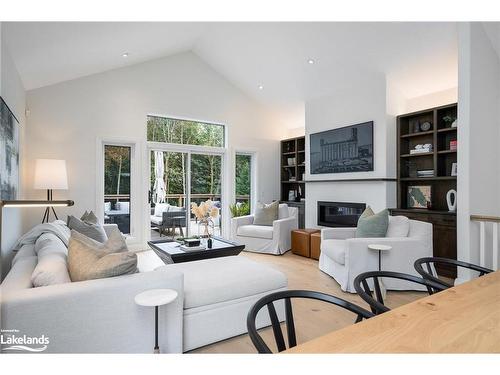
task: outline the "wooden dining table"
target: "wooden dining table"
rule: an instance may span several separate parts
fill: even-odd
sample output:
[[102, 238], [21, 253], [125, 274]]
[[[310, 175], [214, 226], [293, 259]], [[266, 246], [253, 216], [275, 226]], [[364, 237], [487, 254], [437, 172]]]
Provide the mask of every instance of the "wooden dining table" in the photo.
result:
[[304, 353], [500, 353], [500, 270], [476, 279], [420, 299], [364, 321], [330, 333], [299, 345], [284, 352], [293, 354]]

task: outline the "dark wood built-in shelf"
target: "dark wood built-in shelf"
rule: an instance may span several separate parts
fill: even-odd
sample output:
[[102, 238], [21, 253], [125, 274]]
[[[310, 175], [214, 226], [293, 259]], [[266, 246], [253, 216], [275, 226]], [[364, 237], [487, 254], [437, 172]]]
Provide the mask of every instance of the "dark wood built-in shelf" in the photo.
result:
[[[397, 116], [397, 208], [391, 210], [391, 215], [403, 215], [415, 220], [430, 222], [433, 226], [433, 248], [434, 256], [456, 259], [456, 212], [449, 212], [446, 201], [446, 195], [449, 190], [457, 190], [457, 176], [451, 176], [452, 164], [457, 162], [457, 150], [449, 150], [450, 142], [457, 140], [457, 128], [450, 127], [450, 122], [445, 122], [446, 117], [457, 118], [457, 103]], [[430, 209], [418, 209], [408, 207], [408, 186], [431, 185], [431, 204]], [[433, 152], [410, 154], [410, 151], [418, 144], [432, 144]], [[437, 270], [440, 275], [452, 278], [456, 277], [456, 268], [438, 268]], [[434, 171], [430, 177], [416, 177], [417, 171], [423, 170]], [[424, 131], [419, 131], [420, 125], [424, 122], [431, 122], [432, 130]]]
[[[298, 193], [300, 189], [302, 196], [299, 198], [304, 198], [306, 186], [303, 176], [305, 172], [305, 137], [297, 137], [295, 138], [286, 139], [281, 141], [280, 162], [281, 166], [280, 187], [280, 201], [286, 203], [299, 209], [299, 228], [304, 228], [305, 224], [305, 202], [301, 201], [297, 202], [293, 201], [289, 202], [289, 192], [292, 191]], [[295, 158], [295, 165], [288, 165], [288, 158]], [[295, 181], [289, 181], [290, 176], [296, 179]]]

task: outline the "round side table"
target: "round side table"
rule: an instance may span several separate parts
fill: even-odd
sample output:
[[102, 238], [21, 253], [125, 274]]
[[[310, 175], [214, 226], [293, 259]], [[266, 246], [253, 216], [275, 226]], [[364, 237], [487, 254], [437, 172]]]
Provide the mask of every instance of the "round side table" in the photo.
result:
[[[371, 250], [378, 251], [378, 270], [382, 272], [381, 261], [381, 253], [384, 251], [390, 251], [392, 248], [392, 246], [380, 244], [369, 244], [368, 247]], [[380, 285], [383, 299], [385, 299], [386, 295], [386, 289], [382, 279], [381, 281], [380, 279]]]
[[154, 289], [146, 291], [140, 293], [135, 296], [135, 303], [140, 306], [151, 307], [155, 307], [155, 339], [154, 354], [160, 354], [158, 343], [158, 307], [166, 305], [172, 302], [176, 299], [178, 295], [177, 291], [170, 289]]

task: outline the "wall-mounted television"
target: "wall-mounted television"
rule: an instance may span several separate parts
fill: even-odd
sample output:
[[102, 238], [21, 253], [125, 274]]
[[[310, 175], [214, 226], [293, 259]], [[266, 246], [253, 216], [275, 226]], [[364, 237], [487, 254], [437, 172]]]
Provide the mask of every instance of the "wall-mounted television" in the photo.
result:
[[373, 121], [353, 125], [334, 129], [313, 134], [310, 135], [310, 174], [316, 174], [343, 173], [374, 171], [373, 148]]

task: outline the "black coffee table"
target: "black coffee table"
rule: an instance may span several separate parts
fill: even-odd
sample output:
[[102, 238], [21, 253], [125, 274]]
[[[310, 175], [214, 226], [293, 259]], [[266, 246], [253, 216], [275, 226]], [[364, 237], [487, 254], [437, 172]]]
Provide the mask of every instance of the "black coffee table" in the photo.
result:
[[179, 243], [170, 239], [165, 239], [148, 241], [148, 244], [152, 249], [166, 264], [186, 262], [221, 257], [238, 255], [246, 246], [218, 237], [212, 237], [212, 248], [209, 248], [201, 250], [182, 250]]

